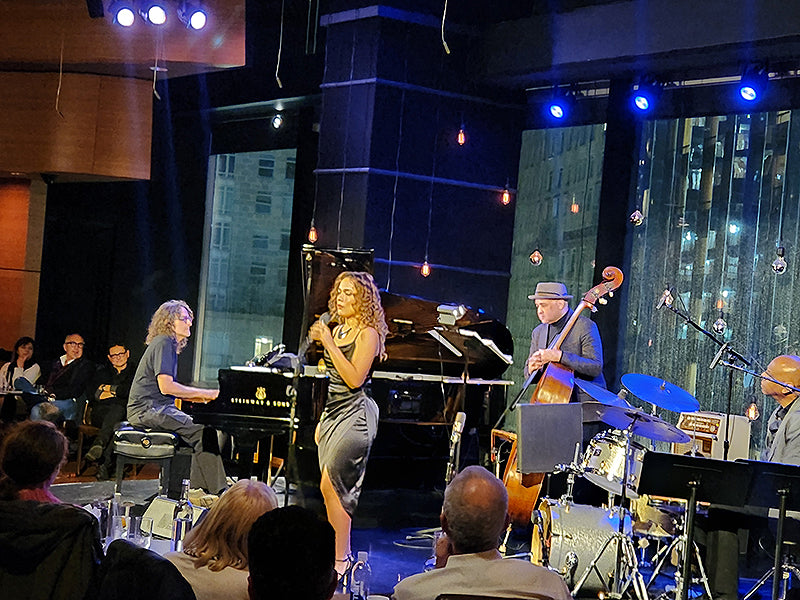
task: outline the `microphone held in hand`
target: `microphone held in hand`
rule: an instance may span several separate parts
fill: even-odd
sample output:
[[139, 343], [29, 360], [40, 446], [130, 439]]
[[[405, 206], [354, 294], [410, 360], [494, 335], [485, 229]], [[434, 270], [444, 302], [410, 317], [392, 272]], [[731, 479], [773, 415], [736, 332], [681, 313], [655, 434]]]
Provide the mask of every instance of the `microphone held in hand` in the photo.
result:
[[[302, 362], [309, 348], [313, 341], [308, 334], [307, 334], [303, 341], [298, 350], [298, 356]], [[330, 313], [326, 310], [318, 319], [322, 324], [327, 325], [330, 323], [332, 317]]]

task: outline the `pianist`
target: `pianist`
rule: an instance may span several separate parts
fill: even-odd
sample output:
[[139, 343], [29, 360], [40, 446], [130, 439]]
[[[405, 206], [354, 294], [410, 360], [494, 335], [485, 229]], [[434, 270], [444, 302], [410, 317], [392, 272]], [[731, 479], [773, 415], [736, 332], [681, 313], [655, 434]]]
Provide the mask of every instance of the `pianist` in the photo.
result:
[[[178, 355], [186, 345], [191, 334], [193, 312], [183, 300], [171, 300], [162, 304], [153, 315], [149, 325], [146, 340], [147, 347], [138, 365], [130, 391], [127, 407], [127, 417], [131, 425], [176, 433], [182, 441], [193, 448], [190, 479], [193, 488], [201, 488], [216, 495], [226, 488], [226, 477], [218, 448], [204, 448], [204, 426], [194, 423], [190, 417], [175, 406], [175, 399], [204, 403], [215, 400], [219, 390], [191, 387], [176, 382]], [[206, 444], [215, 440], [215, 436], [207, 435]]]
[[329, 314], [338, 324], [332, 331], [322, 320], [315, 322], [309, 330], [310, 339], [321, 342], [324, 348], [324, 360], [329, 376], [328, 398], [315, 435], [319, 450], [319, 464], [322, 475], [320, 485], [329, 521], [335, 531], [336, 551], [335, 569], [341, 575], [347, 572], [353, 565], [350, 543], [351, 522], [359, 497], [371, 446], [377, 432], [378, 406], [364, 391], [375, 357], [385, 358], [384, 344], [387, 332], [387, 328], [378, 290], [370, 274], [360, 272], [343, 272], [335, 279], [328, 305]]

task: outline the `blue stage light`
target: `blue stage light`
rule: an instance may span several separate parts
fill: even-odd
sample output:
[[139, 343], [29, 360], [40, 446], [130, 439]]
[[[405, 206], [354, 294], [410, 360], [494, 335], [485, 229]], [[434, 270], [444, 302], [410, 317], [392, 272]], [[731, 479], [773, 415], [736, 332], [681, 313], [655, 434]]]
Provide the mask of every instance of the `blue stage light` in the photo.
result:
[[549, 112], [552, 117], [556, 119], [562, 119], [566, 117], [567, 111], [565, 104], [562, 102], [557, 101], [553, 101], [549, 106]]
[[145, 21], [154, 25], [162, 25], [166, 23], [167, 17], [167, 11], [163, 2], [158, 2], [154, 0], [148, 0], [141, 4], [139, 12], [141, 16]]
[[135, 12], [131, 2], [122, 1], [118, 1], [112, 3], [109, 7], [109, 11], [112, 16], [114, 23], [123, 27], [129, 27], [133, 25], [135, 21]]
[[647, 114], [653, 111], [656, 107], [660, 99], [662, 89], [661, 85], [654, 83], [640, 83], [632, 93], [630, 97], [631, 107], [634, 113]]
[[741, 78], [738, 88], [738, 95], [741, 100], [748, 104], [757, 102], [762, 98], [765, 93], [769, 79], [769, 75], [762, 70], [746, 72]]
[[575, 92], [555, 89], [550, 97], [544, 104], [544, 113], [546, 118], [551, 121], [560, 122], [566, 121], [572, 117], [576, 103]]
[[190, 2], [182, 2], [178, 8], [178, 19], [188, 28], [195, 30], [200, 30], [204, 28], [207, 23], [207, 13], [199, 4]]

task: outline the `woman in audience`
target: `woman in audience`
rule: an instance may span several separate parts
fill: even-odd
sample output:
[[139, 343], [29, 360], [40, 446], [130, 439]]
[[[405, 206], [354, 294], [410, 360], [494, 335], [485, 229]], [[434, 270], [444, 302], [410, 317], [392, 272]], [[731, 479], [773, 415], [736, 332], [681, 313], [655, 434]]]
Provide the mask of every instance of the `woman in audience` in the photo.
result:
[[51, 493], [50, 488], [67, 458], [68, 440], [53, 423], [45, 421], [24, 421], [9, 430], [3, 441], [1, 451], [0, 500], [30, 500], [48, 503], [60, 503], [59, 499]]
[[182, 552], [172, 552], [165, 555], [178, 569], [191, 585], [198, 600], [248, 600], [248, 563], [247, 538], [252, 525], [258, 517], [278, 506], [278, 500], [274, 491], [262, 481], [240, 480], [221, 495], [198, 526], [191, 530], [187, 535]]
[[0, 598], [47, 598], [51, 600], [83, 600], [102, 556], [98, 521], [93, 515], [79, 507], [61, 503], [49, 490], [65, 460], [68, 445], [65, 436], [49, 421], [24, 421], [8, 430], [0, 449], [0, 582]]
[[18, 378], [24, 378], [31, 384], [35, 384], [39, 377], [41, 372], [39, 365], [33, 360], [34, 348], [34, 341], [32, 337], [23, 336], [15, 343], [11, 362], [3, 365], [0, 369], [0, 390], [22, 389], [14, 386]]

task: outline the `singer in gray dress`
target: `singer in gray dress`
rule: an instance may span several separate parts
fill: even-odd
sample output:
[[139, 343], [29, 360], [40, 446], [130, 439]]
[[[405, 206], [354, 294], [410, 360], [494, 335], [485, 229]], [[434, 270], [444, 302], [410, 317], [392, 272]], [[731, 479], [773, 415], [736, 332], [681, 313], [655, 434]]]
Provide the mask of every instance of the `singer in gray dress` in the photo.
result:
[[377, 432], [378, 406], [364, 391], [375, 357], [385, 357], [384, 345], [387, 328], [378, 290], [370, 274], [359, 272], [343, 272], [335, 280], [329, 301], [329, 312], [332, 320], [339, 324], [332, 330], [322, 321], [314, 322], [309, 331], [309, 337], [321, 343], [324, 349], [324, 359], [329, 375], [328, 399], [315, 435], [319, 450], [319, 462], [322, 475], [320, 486], [326, 508], [327, 517], [336, 534], [336, 570], [341, 574], [345, 573], [353, 564], [350, 543], [352, 516], [356, 508], [371, 446]]

